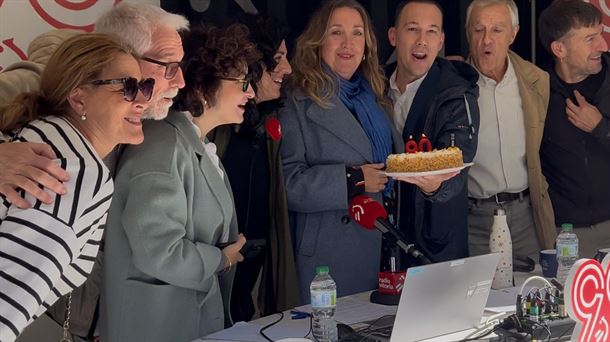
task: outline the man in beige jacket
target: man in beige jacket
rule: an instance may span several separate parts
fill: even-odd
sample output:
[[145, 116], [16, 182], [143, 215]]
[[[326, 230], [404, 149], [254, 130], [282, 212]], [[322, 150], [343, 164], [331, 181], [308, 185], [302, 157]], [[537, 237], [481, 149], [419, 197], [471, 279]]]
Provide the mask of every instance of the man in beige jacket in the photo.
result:
[[519, 29], [517, 8], [513, 0], [473, 0], [467, 11], [466, 31], [470, 47], [470, 62], [479, 72], [480, 76], [478, 84], [480, 89], [479, 102], [481, 121], [479, 133], [479, 147], [469, 174], [469, 246], [471, 256], [489, 252], [489, 237], [495, 208], [503, 208], [506, 212], [513, 245], [513, 255], [535, 257], [540, 249], [552, 248], [556, 235], [553, 220], [553, 211], [547, 190], [548, 185], [541, 171], [539, 152], [549, 97], [549, 77], [547, 73], [521, 58], [509, 49]]

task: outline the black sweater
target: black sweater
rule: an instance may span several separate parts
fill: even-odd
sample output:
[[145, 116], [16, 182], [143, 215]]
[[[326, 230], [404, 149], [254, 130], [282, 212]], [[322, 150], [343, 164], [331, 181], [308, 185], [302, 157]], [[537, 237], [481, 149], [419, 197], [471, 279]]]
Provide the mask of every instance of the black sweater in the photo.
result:
[[[549, 184], [549, 194], [554, 208], [556, 225], [571, 223], [577, 227], [591, 225], [610, 219], [610, 73], [610, 54], [604, 53], [602, 57], [603, 65], [602, 74], [592, 75], [585, 81], [569, 85], [562, 81], [554, 70], [554, 63], [549, 66], [551, 94], [540, 152], [542, 170]], [[568, 121], [566, 113], [566, 98], [571, 98], [575, 103], [573, 89], [578, 89], [584, 97], [602, 113], [602, 120], [591, 133], [583, 132]], [[591, 81], [599, 83], [599, 87], [591, 87]]]

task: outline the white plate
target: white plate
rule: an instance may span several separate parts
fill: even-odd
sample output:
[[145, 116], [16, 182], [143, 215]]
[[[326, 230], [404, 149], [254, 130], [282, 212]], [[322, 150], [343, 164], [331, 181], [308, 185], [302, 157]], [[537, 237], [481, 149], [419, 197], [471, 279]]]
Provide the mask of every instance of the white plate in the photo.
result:
[[459, 167], [430, 171], [420, 172], [385, 172], [386, 175], [390, 177], [413, 177], [424, 176], [444, 174], [453, 172], [458, 171], [471, 166], [475, 163], [471, 162], [469, 163], [465, 163], [463, 166]]

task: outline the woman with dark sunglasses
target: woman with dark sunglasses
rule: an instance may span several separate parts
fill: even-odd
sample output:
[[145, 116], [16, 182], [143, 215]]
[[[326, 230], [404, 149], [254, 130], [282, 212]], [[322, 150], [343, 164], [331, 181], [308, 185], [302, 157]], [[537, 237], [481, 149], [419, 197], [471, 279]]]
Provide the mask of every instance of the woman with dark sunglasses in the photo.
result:
[[113, 200], [106, 231], [104, 303], [108, 341], [189, 341], [222, 329], [231, 324], [228, 306], [235, 265], [244, 259], [239, 251], [246, 242], [243, 235], [238, 235], [233, 201], [227, 176], [216, 154], [216, 147], [205, 138], [208, 132], [219, 125], [243, 122], [245, 103], [255, 95], [248, 77], [248, 65], [259, 58], [254, 45], [246, 40], [247, 30], [244, 26], [231, 26], [225, 30], [207, 26], [194, 28], [183, 36], [184, 53], [183, 66], [186, 87], [180, 90], [175, 100], [173, 109], [164, 120], [144, 122], [145, 143], [127, 147], [121, 157], [115, 182], [122, 190]]
[[36, 93], [23, 93], [1, 110], [4, 114], [0, 123], [0, 131], [9, 132], [13, 141], [46, 143], [51, 146], [57, 157], [56, 161], [71, 177], [65, 182], [67, 192], [61, 196], [57, 195], [52, 204], [46, 204], [25, 193], [25, 199], [34, 205], [28, 209], [20, 209], [8, 202], [4, 196], [0, 197], [0, 341], [13, 341], [27, 325], [43, 313], [61, 296], [69, 293], [84, 282], [91, 269], [102, 239], [103, 228], [113, 191], [112, 175], [101, 160], [118, 144], [139, 144], [144, 140], [140, 119], [153, 90], [154, 80], [142, 80], [139, 65], [131, 50], [112, 37], [101, 34], [82, 34], [66, 40], [51, 57], [41, 77], [40, 91]]

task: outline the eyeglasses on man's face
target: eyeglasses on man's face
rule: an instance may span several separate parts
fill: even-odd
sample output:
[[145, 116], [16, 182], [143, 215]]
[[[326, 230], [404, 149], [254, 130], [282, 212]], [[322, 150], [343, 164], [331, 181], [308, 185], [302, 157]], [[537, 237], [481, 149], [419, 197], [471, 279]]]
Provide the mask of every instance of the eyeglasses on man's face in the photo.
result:
[[182, 62], [166, 62], [158, 61], [158, 60], [147, 57], [140, 57], [140, 59], [141, 59], [148, 62], [159, 65], [164, 66], [165, 68], [164, 78], [170, 80], [174, 78], [182, 65]]
[[147, 101], [151, 99], [153, 92], [154, 88], [155, 80], [151, 78], [144, 79], [139, 82], [136, 78], [130, 77], [117, 79], [95, 80], [90, 83], [96, 86], [116, 84], [122, 84], [123, 88], [118, 91], [122, 92], [124, 100], [131, 102], [135, 100], [137, 96], [138, 90], [142, 93]]
[[242, 90], [243, 92], [247, 92], [248, 88], [250, 85], [252, 81], [252, 78], [250, 74], [248, 74], [243, 78], [223, 77], [218, 77], [222, 80], [225, 80], [234, 81], [238, 82], [242, 84]]

